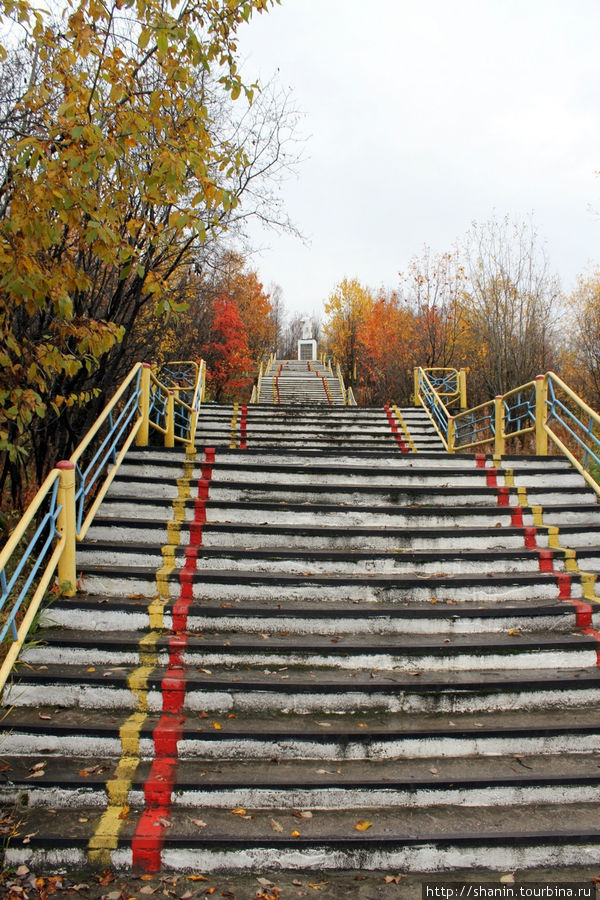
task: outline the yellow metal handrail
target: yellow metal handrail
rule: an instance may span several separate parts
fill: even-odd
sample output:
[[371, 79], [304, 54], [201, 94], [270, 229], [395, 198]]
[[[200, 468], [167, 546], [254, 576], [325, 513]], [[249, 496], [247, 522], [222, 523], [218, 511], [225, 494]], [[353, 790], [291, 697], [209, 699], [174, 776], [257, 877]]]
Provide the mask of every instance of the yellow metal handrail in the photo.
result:
[[[2, 590], [2, 609], [12, 634], [12, 642], [0, 669], [0, 693], [16, 660], [51, 582], [58, 570], [58, 588], [61, 593], [72, 596], [76, 591], [76, 545], [83, 539], [127, 452], [135, 440], [137, 446], [147, 446], [150, 426], [164, 433], [166, 445], [171, 438], [193, 445], [198, 405], [203, 399], [206, 366], [203, 362], [193, 364], [196, 374], [193, 386], [194, 407], [180, 399], [153, 375], [148, 364], [137, 363], [124, 380], [69, 459], [58, 463], [46, 479], [11, 534], [0, 554], [0, 586]], [[49, 506], [51, 511], [42, 518], [47, 532], [42, 552], [34, 556], [35, 536], [18, 559], [14, 559], [20, 544], [27, 536], [44, 505]], [[165, 427], [149, 421], [152, 385], [168, 394], [171, 412]], [[175, 418], [173, 411], [175, 402], [190, 415], [189, 438], [183, 438], [174, 434]], [[84, 454], [94, 449], [90, 463], [82, 470], [81, 465]], [[23, 604], [23, 618], [17, 627], [16, 616]], [[101, 439], [100, 432], [104, 425], [108, 427], [108, 436]], [[92, 498], [91, 506], [85, 510], [85, 499]], [[7, 573], [11, 564], [14, 571], [9, 579]], [[28, 601], [26, 597], [31, 588], [34, 592]]]
[[[505, 451], [507, 441], [530, 437], [534, 438], [536, 455], [547, 456], [549, 440], [568, 458], [592, 489], [600, 496], [600, 416], [555, 373], [549, 372], [475, 407], [452, 415], [429, 378], [428, 370], [420, 368], [415, 371], [415, 401], [425, 407], [448, 452], [471, 451], [492, 445], [494, 456], [500, 457]], [[595, 475], [589, 471], [590, 467], [595, 470]], [[470, 433], [472, 439], [464, 439]]]

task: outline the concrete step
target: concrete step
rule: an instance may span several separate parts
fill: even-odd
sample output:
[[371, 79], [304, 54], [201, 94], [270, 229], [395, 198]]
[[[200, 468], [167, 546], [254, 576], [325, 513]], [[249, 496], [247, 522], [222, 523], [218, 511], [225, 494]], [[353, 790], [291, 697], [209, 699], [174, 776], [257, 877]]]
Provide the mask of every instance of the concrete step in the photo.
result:
[[[155, 666], [144, 677], [145, 700], [149, 710], [156, 712], [173, 708], [173, 703], [186, 714], [203, 711], [221, 715], [239, 711], [245, 714], [291, 712], [298, 714], [360, 711], [432, 713], [453, 711], [480, 712], [518, 708], [522, 710], [542, 707], [583, 707], [600, 703], [600, 672], [595, 658], [590, 666], [563, 668], [519, 668], [518, 663], [510, 670], [481, 669], [440, 671], [381, 669], [349, 671], [341, 668], [315, 666], [264, 668], [264, 663], [191, 667]], [[7, 701], [12, 706], [49, 706], [120, 710], [136, 710], [139, 702], [129, 683], [134, 667], [71, 665], [50, 664], [30, 665], [8, 692]]]
[[[567, 597], [578, 599], [584, 595], [580, 575], [539, 571], [490, 574], [483, 573], [431, 574], [399, 573], [345, 574], [315, 573], [307, 569], [303, 574], [245, 569], [233, 570], [214, 568], [204, 568], [200, 570], [180, 569], [175, 568], [164, 570], [160, 582], [171, 597], [180, 595], [182, 582], [195, 600], [208, 595], [223, 602], [238, 602], [256, 595], [276, 601], [335, 602], [344, 597], [351, 602], [383, 602], [406, 603], [413, 601], [436, 603], [440, 601], [458, 603], [468, 599], [473, 603], [536, 600], [552, 601]], [[113, 597], [123, 593], [151, 597], [158, 593], [156, 569], [140, 566], [103, 566], [90, 564], [81, 564], [81, 576], [86, 590]]]
[[[516, 869], [526, 857], [539, 866], [576, 865], [597, 860], [600, 847], [600, 832], [595, 814], [595, 802], [575, 804], [504, 806], [501, 812], [468, 807], [381, 811], [376, 815], [369, 809], [357, 808], [345, 812], [323, 811], [301, 822], [288, 810], [248, 810], [232, 819], [231, 811], [211, 808], [202, 809], [202, 818], [191, 815], [187, 809], [172, 809], [167, 820], [157, 812], [137, 826], [133, 815], [125, 818], [112, 858], [116, 867], [131, 866], [133, 842], [139, 854], [154, 859], [159, 844], [164, 867], [176, 871], [196, 871], [305, 869], [312, 871], [335, 869], [438, 871], [458, 867], [476, 867], [484, 857], [488, 868], [503, 871]], [[75, 869], [85, 862], [87, 844], [102, 820], [97, 809], [84, 807], [63, 813], [64, 829], [56, 835], [56, 817], [49, 810], [36, 810], [28, 858], [56, 865], [67, 861]], [[18, 865], [24, 857], [23, 852], [13, 848], [5, 854], [9, 864]], [[548, 828], [552, 816], [561, 823], [561, 828]], [[366, 834], [357, 831], [356, 824], [366, 822]], [[282, 833], [275, 833], [274, 821]]]
[[[517, 573], [566, 572], [565, 557], [562, 551], [519, 548], [513, 549], [453, 550], [382, 550], [288, 549], [284, 546], [268, 548], [206, 546], [194, 547], [193, 555], [183, 546], [175, 546], [168, 556], [177, 568], [186, 567], [200, 573], [206, 569], [234, 572], [263, 572], [304, 575], [383, 575], [390, 573], [400, 575], [439, 576], [479, 573], [484, 567], [487, 575]], [[160, 545], [90, 541], [81, 546], [79, 561], [82, 568], [142, 566], [160, 569], [166, 558]], [[595, 552], [581, 551], [580, 565], [588, 572], [600, 572], [600, 547]]]
[[[186, 607], [187, 629], [190, 634], [208, 631], [265, 635], [327, 635], [334, 639], [341, 636], [408, 635], [441, 636], [440, 641], [452, 635], [509, 634], [577, 632], [581, 608], [578, 603], [556, 600], [549, 602], [528, 599], [520, 604], [512, 600], [475, 603], [439, 599], [435, 604], [427, 600], [402, 603], [359, 600], [328, 600], [325, 596], [317, 604], [295, 599], [273, 603], [269, 596], [256, 591], [253, 596], [230, 603], [208, 597], [190, 602]], [[42, 618], [42, 623], [49, 628], [82, 629], [90, 632], [128, 630], [144, 631], [151, 627], [155, 611], [160, 612], [167, 632], [173, 629], [178, 612], [178, 597], [159, 601], [136, 594], [114, 596], [85, 594], [74, 598], [58, 598]], [[600, 627], [600, 610], [594, 604], [584, 622], [595, 628]]]
[[[179, 744], [180, 760], [186, 767], [199, 761], [204, 769], [211, 761], [253, 769], [257, 761], [271, 761], [282, 774], [294, 767], [322, 785], [335, 784], [348, 768], [366, 782], [371, 768], [384, 768], [419, 779], [426, 764], [453, 779], [471, 775], [474, 780], [492, 780], [506, 755], [522, 779], [542, 764], [546, 773], [569, 778], [586, 771], [591, 780], [596, 774], [596, 755], [600, 752], [598, 704], [585, 707], [494, 710], [490, 712], [453, 710], [436, 713], [358, 711], [354, 713], [245, 713], [238, 711], [219, 716], [205, 709], [184, 717]], [[22, 777], [30, 791], [61, 770], [71, 774], [74, 782], [92, 786], [111, 778], [101, 763], [101, 772], [87, 771], [80, 776], [68, 761], [62, 763], [58, 754], [66, 752], [86, 761], [85, 769], [96, 768], [89, 763], [111, 758], [113, 770], [121, 751], [120, 735], [127, 720], [122, 710], [111, 711], [24, 705], [8, 709], [5, 757], [12, 771], [23, 772], [28, 755], [46, 761], [39, 776]], [[153, 736], [161, 716], [150, 712], [139, 726], [139, 766], [154, 756]], [[246, 787], [254, 786], [261, 771], [257, 768]]]
[[[417, 506], [401, 507], [390, 504], [337, 504], [324, 502], [300, 503], [249, 500], [231, 501], [219, 501], [209, 498], [205, 505], [207, 521], [237, 524], [323, 526], [344, 528], [350, 526], [411, 528], [430, 527], [458, 528], [469, 527], [503, 528], [517, 521], [525, 527], [535, 527], [536, 517], [530, 508], [516, 505], [504, 507], [492, 504], [463, 507], [451, 506]], [[173, 517], [173, 496], [150, 497], [140, 492], [135, 494], [109, 494], [101, 509], [106, 517], [137, 517], [148, 520], [160, 516], [163, 521]], [[565, 505], [558, 504], [551, 507], [545, 507], [543, 512], [544, 526], [560, 526], [561, 530], [571, 527], [597, 527], [600, 523], [600, 508], [599, 504]], [[190, 498], [180, 502], [182, 518], [188, 521], [194, 519], [195, 501]]]
[[[347, 410], [323, 407], [320, 431], [314, 424], [312, 409], [285, 407], [252, 422], [253, 409], [211, 408], [196, 459], [167, 450], [131, 451], [79, 553], [82, 590], [72, 598], [57, 597], [41, 618], [41, 630], [24, 653], [5, 701], [2, 800], [20, 807], [19, 835], [8, 847], [4, 864], [84, 866], [90, 858], [98, 866], [205, 871], [270, 867], [448, 870], [481, 863], [506, 872], [529, 865], [567, 865], [600, 859], [600, 667], [600, 606], [589, 599], [600, 564], [600, 505], [563, 461], [402, 452], [391, 432], [384, 452], [365, 450], [365, 433], [385, 434], [386, 419], [352, 419]], [[229, 449], [234, 418], [236, 443], [256, 425], [259, 442], [274, 439], [281, 420], [289, 433], [297, 411], [298, 448]], [[351, 431], [350, 446], [337, 451], [334, 442]], [[207, 464], [212, 437], [224, 445]], [[577, 546], [577, 561], [555, 548]], [[197, 494], [209, 478], [208, 501]]]
[[[376, 634], [336, 636], [314, 633], [310, 635], [254, 634], [206, 631], [201, 634], [190, 634], [178, 659], [186, 669], [220, 666], [273, 666], [286, 667], [309, 666], [337, 670], [347, 669], [373, 671], [383, 669], [409, 673], [416, 678], [424, 670], [431, 672], [468, 671], [477, 668], [482, 671], [537, 668], [572, 669], [596, 665], [597, 642], [593, 636], [577, 633], [548, 635], [537, 633], [505, 635], [492, 632], [435, 640], [428, 636]], [[139, 660], [139, 643], [144, 634], [137, 631], [104, 632], [100, 640], [79, 629], [69, 628], [50, 631], [38, 646], [28, 649], [22, 658], [28, 665], [36, 666], [53, 664], [99, 666], [114, 668], [137, 666]], [[168, 667], [173, 651], [173, 638], [165, 636], [152, 645], [157, 666]]]

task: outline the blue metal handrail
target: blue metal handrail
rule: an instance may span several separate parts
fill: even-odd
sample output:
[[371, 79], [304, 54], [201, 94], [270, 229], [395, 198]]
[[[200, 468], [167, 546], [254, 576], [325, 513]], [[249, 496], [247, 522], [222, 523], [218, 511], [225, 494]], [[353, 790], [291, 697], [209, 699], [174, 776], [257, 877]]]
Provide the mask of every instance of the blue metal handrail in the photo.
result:
[[[96, 512], [111, 484], [125, 455], [134, 440], [141, 446], [147, 446], [151, 410], [154, 421], [165, 420], [165, 426], [154, 426], [165, 432], [165, 444], [174, 425], [188, 442], [193, 442], [197, 404], [192, 408], [181, 399], [174, 407], [170, 402], [175, 392], [152, 379], [149, 365], [138, 363], [133, 368], [68, 461], [59, 462], [43, 484], [0, 552], [0, 639], [10, 642], [0, 669], [0, 693], [4, 685], [48, 589], [55, 579], [58, 567], [58, 589], [70, 595], [76, 592], [76, 543], [84, 538]], [[195, 405], [202, 396], [204, 364], [192, 363], [189, 369], [196, 373], [195, 381], [186, 390], [191, 391]], [[172, 413], [168, 423], [169, 405]]]
[[[546, 426], [553, 440], [557, 442], [557, 436], [554, 432], [552, 424], [557, 423], [572, 439], [582, 454], [582, 458], [579, 463], [583, 470], [588, 471], [591, 460], [600, 468], [600, 438], [595, 431], [600, 431], [600, 423], [598, 415], [587, 406], [586, 413], [587, 424], [581, 420], [569, 406], [557, 394], [557, 387], [564, 391], [567, 386], [556, 377], [552, 372], [547, 380], [547, 415]], [[581, 401], [577, 404], [571, 391], [567, 388], [569, 397], [574, 405], [579, 405], [582, 409], [585, 405]]]
[[[5, 617], [0, 632], [0, 645], [10, 630], [13, 640], [16, 641], [18, 636], [16, 622], [24, 600], [28, 595], [40, 571], [46, 564], [53, 544], [60, 536], [57, 526], [58, 519], [61, 509], [57, 502], [59, 482], [58, 477], [54, 477], [47, 493], [43, 486], [40, 492], [46, 501], [47, 508], [41, 517], [33, 534], [17, 560], [11, 575], [8, 579], [5, 566], [0, 572], [0, 616]], [[5, 615], [5, 607], [15, 589], [17, 593]], [[18, 587], [23, 578], [23, 583]], [[37, 545], [41, 540], [41, 546]]]
[[428, 413], [431, 419], [447, 449], [448, 449], [449, 423], [451, 417], [449, 412], [437, 390], [436, 386], [429, 377], [429, 374], [420, 368], [418, 371], [417, 386], [417, 390], [420, 401]]
[[77, 527], [78, 535], [81, 531], [86, 513], [88, 501], [94, 498], [99, 481], [105, 474], [107, 467], [117, 463], [118, 451], [129, 434], [133, 422], [139, 416], [141, 371], [139, 366], [135, 378], [131, 384], [131, 393], [118, 413], [115, 420], [112, 409], [108, 414], [106, 420], [108, 431], [88, 463], [83, 467], [78, 460], [76, 464], [76, 491]]

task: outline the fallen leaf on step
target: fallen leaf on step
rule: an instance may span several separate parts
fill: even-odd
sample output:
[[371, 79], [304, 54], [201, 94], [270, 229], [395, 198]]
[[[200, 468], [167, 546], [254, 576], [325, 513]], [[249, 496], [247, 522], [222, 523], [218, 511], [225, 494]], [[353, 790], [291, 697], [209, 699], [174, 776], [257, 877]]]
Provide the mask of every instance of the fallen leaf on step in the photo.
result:
[[399, 884], [402, 879], [407, 876], [403, 874], [398, 874], [396, 875], [389, 875], [385, 876], [385, 883], [388, 884], [394, 883]]
[[153, 894], [159, 889], [158, 888], [154, 888], [150, 885], [145, 885], [139, 890], [140, 894], [148, 895]]
[[300, 832], [296, 830], [292, 830], [291, 832], [291, 836], [295, 837], [299, 837], [300, 836]]
[[52, 716], [40, 713], [38, 715], [41, 720], [51, 720], [51, 717]]
[[221, 723], [215, 721], [215, 722], [212, 723], [212, 727], [216, 730], [221, 730], [222, 728], [222, 727]]
[[273, 831], [279, 833], [283, 832], [283, 827], [276, 819], [272, 818], [268, 821]]
[[507, 634], [511, 636], [522, 636], [520, 629], [516, 628], [515, 628], [508, 631]]
[[91, 673], [96, 671], [95, 667], [92, 666], [92, 667], [87, 668], [86, 671], [87, 673]]
[[212, 674], [212, 671], [202, 667], [198, 667], [198, 671], [199, 671], [205, 674]]
[[515, 879], [514, 874], [512, 873], [508, 873], [503, 875], [499, 879], [501, 883], [514, 883]]
[[313, 817], [313, 813], [310, 811], [293, 811], [292, 815], [297, 818], [302, 819], [310, 819]]
[[439, 774], [439, 770], [437, 768], [433, 767], [432, 766], [429, 770], [432, 774], [436, 775]]
[[263, 877], [258, 877], [256, 878], [257, 882], [262, 886], [260, 887], [270, 888], [274, 887], [274, 883], [271, 881]]
[[322, 727], [331, 727], [331, 723], [327, 722], [316, 722], [316, 724]]
[[367, 820], [359, 820], [354, 826], [357, 831], [363, 832], [367, 830], [372, 827], [373, 823]]
[[30, 869], [24, 864], [18, 867], [16, 871], [16, 876], [20, 878], [21, 878], [29, 874], [30, 870]]
[[247, 814], [246, 809], [242, 808], [236, 808], [231, 811], [233, 815], [244, 816]]
[[208, 718], [208, 713], [204, 711], [202, 711], [198, 713], [198, 717], [202, 719]]
[[130, 807], [126, 805], [122, 808], [118, 818], [121, 819], [125, 819], [128, 815], [130, 811]]
[[186, 876], [187, 880], [194, 881], [207, 881], [210, 879], [205, 876], [201, 874], [191, 874]]
[[326, 881], [325, 881], [320, 883], [316, 883], [308, 882], [307, 885], [314, 890], [321, 890], [330, 882]]
[[190, 821], [198, 827], [203, 828], [207, 826], [207, 823], [200, 819], [190, 818]]

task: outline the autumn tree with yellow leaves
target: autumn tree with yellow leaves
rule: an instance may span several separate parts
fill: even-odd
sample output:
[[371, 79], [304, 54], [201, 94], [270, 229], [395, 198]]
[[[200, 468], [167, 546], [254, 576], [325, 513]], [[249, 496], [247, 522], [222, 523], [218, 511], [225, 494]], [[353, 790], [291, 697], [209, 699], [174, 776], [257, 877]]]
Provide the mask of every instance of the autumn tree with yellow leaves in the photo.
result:
[[[109, 383], [127, 353], [128, 340], [142, 311], [163, 318], [183, 308], [186, 281], [197, 260], [231, 222], [245, 189], [255, 177], [264, 177], [282, 154], [279, 145], [258, 160], [261, 136], [252, 119], [255, 88], [243, 82], [237, 64], [236, 32], [254, 13], [266, 11], [276, 0], [194, 0], [165, 4], [158, 0], [73, 0], [57, 20], [24, 0], [4, 0], [0, 113], [0, 450], [4, 451], [0, 483], [16, 490], [28, 455], [40, 477], [52, 454], [67, 455], [82, 429], [75, 427], [80, 414]], [[273, 116], [273, 109], [263, 105], [261, 116]]]

